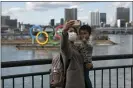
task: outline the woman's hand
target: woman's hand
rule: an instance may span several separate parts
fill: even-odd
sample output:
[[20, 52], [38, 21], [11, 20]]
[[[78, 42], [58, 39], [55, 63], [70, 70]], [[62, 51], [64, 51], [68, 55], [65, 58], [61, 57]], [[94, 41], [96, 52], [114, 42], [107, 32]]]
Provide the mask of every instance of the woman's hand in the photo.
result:
[[88, 69], [92, 69], [93, 68], [93, 64], [91, 63], [86, 63], [86, 68]]
[[68, 31], [70, 27], [72, 27], [75, 21], [73, 20], [68, 21], [65, 25], [64, 24], [63, 31]]

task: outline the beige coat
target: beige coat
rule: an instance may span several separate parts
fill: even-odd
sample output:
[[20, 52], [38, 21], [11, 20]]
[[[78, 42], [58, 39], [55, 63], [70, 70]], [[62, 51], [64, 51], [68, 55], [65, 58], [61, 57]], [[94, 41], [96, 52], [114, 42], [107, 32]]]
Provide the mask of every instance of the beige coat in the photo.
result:
[[68, 65], [68, 59], [70, 59], [69, 67], [68, 68], [66, 72], [66, 83], [65, 88], [85, 88], [84, 75], [84, 71], [83, 66], [84, 60], [82, 59], [80, 54], [74, 46], [70, 45], [69, 41], [68, 40], [68, 34], [67, 32], [63, 32], [62, 34], [61, 45], [61, 51], [63, 58], [64, 65], [65, 67], [67, 63]]

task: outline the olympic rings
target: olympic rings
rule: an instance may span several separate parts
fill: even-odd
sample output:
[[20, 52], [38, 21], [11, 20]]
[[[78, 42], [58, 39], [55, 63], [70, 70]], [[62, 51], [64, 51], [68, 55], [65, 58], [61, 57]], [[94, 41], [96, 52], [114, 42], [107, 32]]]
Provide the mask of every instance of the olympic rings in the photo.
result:
[[34, 26], [36, 25], [32, 26], [29, 30], [30, 34], [32, 38], [36, 38], [37, 37], [33, 35], [32, 32], [33, 28], [38, 28], [42, 31], [43, 31], [41, 27], [39, 26]]
[[[34, 26], [36, 25], [32, 26], [29, 30], [30, 34], [33, 40], [34, 38], [38, 44], [43, 45], [47, 44], [51, 37], [50, 38], [48, 34], [45, 30], [44, 32], [43, 29], [39, 26]], [[59, 26], [55, 28], [55, 36], [53, 37], [60, 39], [61, 39], [61, 37], [59, 33], [56, 31], [60, 31], [58, 30], [63, 28], [63, 25], [59, 25]], [[38, 35], [34, 36], [32, 33], [33, 28], [37, 28], [41, 30], [36, 34]], [[47, 39], [42, 42], [40, 42], [38, 38], [42, 36], [39, 35], [41, 35], [44, 34], [46, 38]]]
[[[36, 40], [38, 44], [42, 45], [46, 45], [44, 44], [48, 43], [48, 36], [47, 32], [43, 31], [42, 32], [38, 32], [36, 36]], [[38, 39], [39, 34], [42, 34], [40, 33], [44, 33], [46, 37], [46, 41], [42, 42], [41, 43]]]
[[55, 32], [55, 37], [60, 40], [61, 38], [61, 37], [58, 33], [58, 29], [64, 28], [62, 27], [65, 25], [60, 25], [56, 27]]
[[56, 32], [59, 28], [63, 28], [63, 25], [60, 25], [56, 27]]

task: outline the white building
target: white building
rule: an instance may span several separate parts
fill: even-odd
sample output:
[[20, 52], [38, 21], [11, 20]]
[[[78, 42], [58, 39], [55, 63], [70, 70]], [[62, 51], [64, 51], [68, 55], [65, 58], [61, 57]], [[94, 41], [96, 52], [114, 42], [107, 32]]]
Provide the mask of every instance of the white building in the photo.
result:
[[121, 27], [121, 24], [120, 26], [121, 22], [119, 18], [117, 21], [117, 27]]
[[89, 15], [89, 24], [92, 26], [100, 26], [100, 15], [99, 11], [91, 12], [90, 10]]
[[123, 19], [118, 19], [117, 22], [117, 27], [125, 27], [126, 25], [126, 21]]
[[23, 25], [22, 23], [21, 26], [20, 31], [24, 31], [25, 27], [24, 23]]

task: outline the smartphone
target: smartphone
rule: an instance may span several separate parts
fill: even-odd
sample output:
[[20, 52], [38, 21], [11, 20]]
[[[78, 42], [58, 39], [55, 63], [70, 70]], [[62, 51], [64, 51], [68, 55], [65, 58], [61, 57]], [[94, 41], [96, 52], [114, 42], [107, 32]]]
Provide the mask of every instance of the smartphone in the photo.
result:
[[75, 21], [73, 26], [80, 26], [80, 20], [73, 20]]

